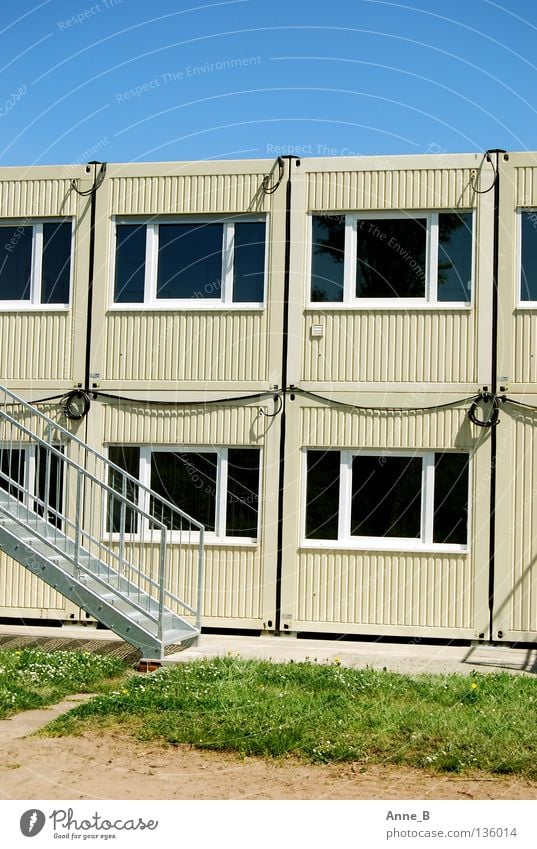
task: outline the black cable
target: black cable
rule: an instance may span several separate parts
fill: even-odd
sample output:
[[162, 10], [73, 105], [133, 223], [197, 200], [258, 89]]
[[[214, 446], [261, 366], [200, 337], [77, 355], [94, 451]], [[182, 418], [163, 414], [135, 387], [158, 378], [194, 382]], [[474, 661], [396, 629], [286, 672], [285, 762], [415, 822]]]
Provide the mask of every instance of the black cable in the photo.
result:
[[504, 396], [501, 400], [503, 403], [510, 404], [523, 407], [530, 410], [537, 411], [537, 406], [535, 405], [527, 404], [527, 403], [508, 398]]
[[75, 420], [80, 420], [86, 416], [89, 411], [91, 404], [90, 398], [88, 393], [81, 389], [75, 389], [63, 396], [61, 400], [60, 405], [64, 414], [68, 419]]
[[71, 180], [71, 188], [79, 195], [83, 197], [90, 195], [98, 190], [104, 181], [106, 173], [106, 163], [90, 162], [89, 165], [94, 164], [101, 164], [101, 168], [99, 174], [94, 176], [93, 186], [87, 190], [79, 190], [76, 184], [76, 180]]
[[187, 405], [192, 406], [206, 405], [208, 406], [223, 403], [230, 403], [240, 401], [246, 401], [270, 397], [274, 396], [274, 391], [266, 391], [249, 395], [203, 400], [179, 400], [175, 401], [167, 400], [141, 399], [134, 398], [93, 390], [92, 393], [94, 397], [99, 397], [137, 404], [145, 404], [167, 406], [183, 406]]
[[473, 191], [477, 194], [485, 194], [491, 191], [495, 187], [498, 176], [498, 170], [491, 157], [490, 154], [497, 151], [486, 151], [475, 176], [480, 175], [485, 161], [489, 162], [493, 168], [494, 176], [492, 184], [485, 190], [478, 189], [476, 186], [476, 180], [472, 174], [470, 180]]
[[[493, 393], [489, 392], [482, 392], [478, 399], [473, 402], [467, 415], [468, 419], [474, 424], [483, 428], [490, 428], [499, 425], [499, 407], [502, 399]], [[490, 412], [487, 419], [481, 419], [477, 417], [476, 413], [480, 401], [491, 404]]]
[[273, 194], [277, 189], [281, 183], [283, 177], [284, 171], [284, 163], [282, 157], [278, 157], [277, 163], [278, 163], [279, 172], [277, 180], [275, 184], [269, 187], [270, 174], [264, 176], [262, 183], [262, 188], [264, 193], [268, 195]]
[[279, 401], [279, 408], [275, 409], [273, 413], [267, 413], [261, 408], [259, 409], [260, 415], [269, 418], [275, 417], [282, 411], [283, 407], [283, 399], [282, 394], [274, 394], [273, 399], [275, 403]]
[[435, 405], [416, 407], [385, 407], [361, 405], [354, 404], [329, 398], [310, 391], [298, 388], [293, 386], [290, 391], [340, 406], [346, 407], [352, 409], [367, 411], [394, 412], [416, 412], [446, 408], [471, 401], [475, 401], [481, 398], [480, 394]]

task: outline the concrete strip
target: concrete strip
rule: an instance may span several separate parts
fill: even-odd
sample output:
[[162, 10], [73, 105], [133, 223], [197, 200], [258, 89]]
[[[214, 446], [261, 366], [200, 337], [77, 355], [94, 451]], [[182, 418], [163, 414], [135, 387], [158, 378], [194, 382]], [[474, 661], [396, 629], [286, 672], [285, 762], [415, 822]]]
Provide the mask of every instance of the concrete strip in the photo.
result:
[[0, 749], [4, 750], [6, 745], [15, 740], [23, 738], [37, 731], [55, 719], [93, 697], [91, 694], [76, 694], [68, 697], [56, 704], [44, 708], [26, 711], [9, 718], [0, 720]]

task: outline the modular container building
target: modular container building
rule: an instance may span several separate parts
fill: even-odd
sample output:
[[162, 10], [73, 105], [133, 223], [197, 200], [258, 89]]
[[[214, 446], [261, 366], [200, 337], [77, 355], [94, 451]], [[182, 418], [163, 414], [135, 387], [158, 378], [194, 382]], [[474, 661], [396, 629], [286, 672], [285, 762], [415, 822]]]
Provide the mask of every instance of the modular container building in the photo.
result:
[[[537, 521], [533, 505], [537, 463], [533, 437], [537, 418], [537, 154], [491, 151], [486, 154], [203, 162], [13, 168], [0, 169], [0, 235], [6, 260], [0, 272], [0, 383], [55, 415], [80, 438], [206, 525], [203, 626], [258, 631], [533, 641], [537, 635]], [[79, 620], [87, 615], [9, 558], [0, 553], [0, 616]], [[88, 396], [79, 417], [64, 417], [78, 390]], [[132, 543], [144, 547], [144, 533], [132, 527]]]

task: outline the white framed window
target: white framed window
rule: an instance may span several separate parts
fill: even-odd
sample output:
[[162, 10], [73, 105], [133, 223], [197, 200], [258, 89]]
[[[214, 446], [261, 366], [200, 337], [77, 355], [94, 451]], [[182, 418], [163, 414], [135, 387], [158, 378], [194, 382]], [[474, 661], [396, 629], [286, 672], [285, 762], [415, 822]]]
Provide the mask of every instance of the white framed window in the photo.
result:
[[455, 451], [439, 452], [348, 450], [343, 451], [310, 449], [304, 452], [305, 493], [303, 535], [304, 545], [325, 545], [366, 549], [467, 551], [468, 540], [469, 454]]
[[524, 307], [537, 308], [537, 209], [533, 208], [518, 209], [518, 291], [519, 305]]
[[117, 307], [172, 308], [258, 307], [263, 304], [265, 297], [267, 219], [249, 216], [230, 220], [184, 218], [147, 221], [119, 218], [115, 219], [112, 279], [112, 305]]
[[316, 304], [373, 307], [468, 306], [472, 301], [474, 257], [473, 213], [468, 211], [412, 212], [390, 211], [377, 213], [313, 214], [311, 222], [310, 279], [310, 304]]
[[72, 286], [73, 221], [62, 219], [22, 220], [0, 220], [0, 310], [28, 308], [65, 308], [69, 306]]
[[[218, 540], [256, 541], [259, 535], [260, 449], [241, 447], [216, 448], [210, 447], [187, 447], [118, 445], [108, 447], [109, 459], [156, 493], [205, 526], [207, 539]], [[157, 499], [151, 499], [147, 491], [129, 482], [125, 493], [127, 497], [171, 530], [191, 530], [183, 522], [181, 528], [174, 526], [174, 513]], [[115, 534], [120, 530], [121, 502], [112, 496], [109, 500], [107, 510], [107, 530]], [[134, 511], [124, 511], [126, 533], [143, 535], [146, 529], [138, 526], [138, 519]], [[109, 484], [121, 492], [120, 474], [111, 470]]]
[[[0, 445], [0, 489], [8, 492], [42, 517], [47, 509], [49, 523], [61, 528], [60, 514], [63, 508], [64, 464], [57, 455], [48, 455], [44, 447], [33, 445], [13, 447]], [[61, 446], [55, 446], [62, 452]]]

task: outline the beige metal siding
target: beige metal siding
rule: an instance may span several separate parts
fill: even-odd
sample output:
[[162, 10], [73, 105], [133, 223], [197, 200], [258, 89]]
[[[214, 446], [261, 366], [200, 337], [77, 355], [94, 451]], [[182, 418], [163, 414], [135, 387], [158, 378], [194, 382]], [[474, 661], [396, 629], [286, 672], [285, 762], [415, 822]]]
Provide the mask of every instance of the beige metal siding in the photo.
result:
[[268, 209], [269, 197], [260, 189], [264, 174], [256, 173], [244, 173], [216, 174], [190, 174], [158, 176], [120, 176], [111, 178], [110, 201], [110, 214], [122, 215], [218, 213], [243, 212], [256, 212]]
[[9, 610], [16, 609], [16, 615], [36, 616], [40, 618], [48, 614], [62, 618], [67, 618], [67, 614], [74, 609], [65, 598], [23, 567], [0, 551], [0, 615], [14, 615]]
[[0, 373], [3, 381], [19, 381], [30, 387], [37, 381], [68, 381], [72, 373], [72, 318], [70, 312], [34, 311], [0, 312], [0, 338], [4, 341], [0, 348]]
[[102, 444], [113, 443], [192, 445], [258, 445], [262, 441], [264, 422], [259, 416], [258, 407], [233, 407], [229, 405], [220, 405], [216, 407], [180, 407], [123, 405], [119, 407], [106, 403], [103, 407], [102, 434]]
[[[471, 383], [476, 380], [476, 370], [474, 336], [475, 315], [473, 310], [377, 310], [354, 309], [320, 312], [309, 310], [305, 313], [304, 380], [316, 382], [366, 382]], [[311, 337], [311, 327], [315, 324], [324, 326], [324, 336]]]
[[509, 409], [510, 415], [503, 414], [498, 430], [498, 496], [496, 514], [497, 538], [497, 550], [495, 566], [495, 600], [494, 637], [510, 640], [534, 639], [537, 632], [537, 450], [535, 439], [537, 413]]
[[71, 186], [71, 179], [53, 178], [49, 179], [8, 179], [0, 180], [0, 218], [30, 218], [52, 216], [72, 216], [76, 214], [78, 196]]
[[[537, 167], [529, 165], [522, 167], [517, 167], [514, 169], [516, 190], [516, 207], [533, 206], [537, 206]], [[535, 155], [528, 154], [528, 159], [535, 160]]]
[[475, 195], [470, 180], [473, 168], [434, 168], [397, 169], [397, 158], [388, 161], [385, 169], [368, 170], [365, 164], [362, 171], [357, 169], [361, 167], [361, 160], [356, 160], [357, 170], [335, 170], [331, 172], [316, 171], [313, 163], [307, 177], [307, 202], [309, 210], [386, 210], [409, 209], [466, 208], [475, 206]]
[[367, 626], [388, 626], [426, 628], [471, 629], [473, 624], [473, 575], [467, 555], [440, 555], [404, 553], [304, 550], [299, 555], [297, 575], [295, 625], [298, 631], [304, 622], [332, 624], [336, 631], [355, 623]]
[[[357, 411], [319, 406], [302, 408], [302, 445], [310, 447], [350, 448], [354, 447], [373, 448], [402, 448], [427, 449], [457, 447], [470, 449], [473, 444], [473, 436], [467, 416], [467, 406], [459, 408], [448, 408], [440, 411], [422, 412], [412, 411], [397, 413], [380, 410]], [[379, 404], [388, 406], [391, 399], [382, 399]]]
[[223, 309], [216, 311], [186, 309], [181, 311], [113, 312], [108, 313], [105, 326], [106, 346], [105, 376], [108, 381], [164, 381], [175, 384], [179, 381], [238, 381], [267, 381], [267, 352], [268, 340], [266, 311], [232, 311]]

